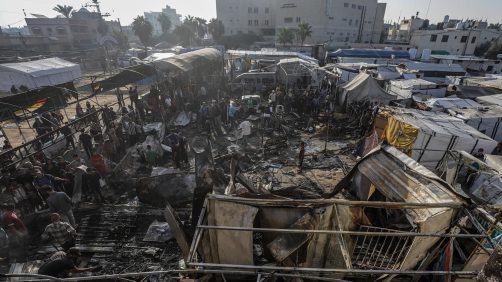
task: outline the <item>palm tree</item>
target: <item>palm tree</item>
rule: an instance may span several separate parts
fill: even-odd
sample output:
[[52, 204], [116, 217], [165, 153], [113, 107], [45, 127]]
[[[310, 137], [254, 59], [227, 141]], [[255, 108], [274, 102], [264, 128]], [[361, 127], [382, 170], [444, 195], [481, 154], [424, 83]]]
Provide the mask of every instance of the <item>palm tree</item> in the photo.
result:
[[312, 26], [305, 22], [303, 22], [298, 25], [298, 30], [297, 32], [299, 37], [301, 41], [301, 45], [303, 46], [306, 39], [307, 38], [312, 36]]
[[209, 32], [217, 42], [218, 41], [223, 37], [225, 31], [223, 23], [221, 21], [214, 18], [212, 19], [211, 19], [208, 25], [208, 28]]
[[145, 51], [147, 49], [147, 45], [150, 44], [152, 37], [153, 27], [150, 22], [148, 22], [143, 16], [139, 16], [134, 19], [134, 20], [132, 24], [132, 29], [134, 32], [136, 36], [138, 36], [141, 42], [145, 47]]
[[293, 43], [294, 37], [294, 32], [290, 29], [284, 28], [280, 30], [278, 34], [278, 38], [277, 38], [279, 43], [283, 44], [284, 47], [287, 43]]
[[190, 24], [184, 23], [183, 24], [176, 27], [173, 32], [181, 42], [183, 46], [191, 46], [191, 42], [194, 34], [189, 25]]
[[65, 17], [69, 19], [73, 10], [73, 8], [72, 6], [62, 5], [55, 5], [57, 6], [53, 8], [53, 10], [59, 13]]
[[172, 24], [170, 19], [166, 14], [162, 13], [158, 16], [157, 20], [159, 21], [159, 22], [161, 26], [163, 34], [167, 34], [170, 31]]
[[197, 17], [195, 18], [196, 24], [196, 29], [198, 38], [200, 39], [204, 38], [205, 35], [207, 31], [207, 22], [206, 20], [202, 18]]

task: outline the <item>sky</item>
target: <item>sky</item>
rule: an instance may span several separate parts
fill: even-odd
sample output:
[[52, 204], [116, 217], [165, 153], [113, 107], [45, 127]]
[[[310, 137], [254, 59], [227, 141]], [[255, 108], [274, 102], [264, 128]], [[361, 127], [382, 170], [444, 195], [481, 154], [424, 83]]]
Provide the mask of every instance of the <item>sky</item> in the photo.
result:
[[[123, 25], [130, 24], [135, 17], [146, 11], [160, 11], [167, 4], [175, 8], [184, 16], [188, 14], [208, 19], [216, 17], [215, 0], [101, 0], [101, 9], [103, 13], [110, 13], [112, 20], [120, 19]], [[442, 20], [447, 14], [456, 19], [487, 19], [491, 22], [502, 22], [502, 0], [431, 0], [428, 17], [434, 23]], [[58, 4], [70, 5], [77, 9], [91, 0], [0, 0], [0, 26], [4, 27], [11, 26], [21, 26], [25, 25], [22, 8], [28, 15], [32, 13], [41, 14], [51, 17], [58, 15], [51, 8]], [[401, 17], [409, 18], [418, 11], [421, 17], [425, 18], [428, 10], [429, 0], [378, 0], [387, 4], [386, 21], [396, 21]]]

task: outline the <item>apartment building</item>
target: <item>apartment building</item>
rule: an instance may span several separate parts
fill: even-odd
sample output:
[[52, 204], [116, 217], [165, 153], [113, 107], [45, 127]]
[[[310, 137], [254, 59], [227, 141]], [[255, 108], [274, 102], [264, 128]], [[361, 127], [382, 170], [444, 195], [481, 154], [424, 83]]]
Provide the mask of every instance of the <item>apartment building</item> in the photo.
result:
[[418, 17], [413, 16], [409, 19], [403, 19], [399, 24], [395, 24], [390, 28], [388, 32], [388, 36], [387, 40], [393, 42], [410, 42], [411, 36], [418, 30], [427, 28], [430, 21], [422, 19]]
[[226, 36], [241, 32], [245, 33], [252, 31], [258, 34], [273, 36], [281, 28], [297, 29], [299, 23], [306, 22], [312, 26], [312, 36], [306, 40], [306, 44], [326, 43], [340, 47], [347, 46], [351, 43], [379, 43], [383, 32], [384, 18], [386, 7], [386, 3], [379, 3], [375, 0], [217, 0], [217, 17], [224, 23]]
[[275, 34], [275, 5], [276, 0], [216, 0], [217, 17], [223, 24], [225, 28], [225, 36], [234, 35], [240, 33], [247, 33], [252, 32], [272, 39]]
[[144, 15], [145, 19], [151, 23], [153, 28], [153, 36], [157, 36], [162, 34], [162, 27], [159, 21], [158, 22], [158, 17], [162, 14], [164, 14], [170, 19], [171, 23], [171, 32], [177, 26], [181, 25], [182, 21], [181, 17], [183, 17], [179, 14], [178, 14], [176, 9], [172, 8], [168, 5], [166, 5], [166, 7], [162, 9], [162, 12], [144, 12]]
[[415, 31], [411, 37], [410, 45], [418, 50], [418, 54], [422, 54], [424, 49], [429, 49], [433, 51], [445, 51], [452, 55], [473, 55], [476, 48], [481, 45], [487, 42], [492, 42], [498, 40], [502, 35], [502, 31], [491, 29], [478, 29], [470, 28], [468, 29], [456, 29], [434, 30], [421, 30]]

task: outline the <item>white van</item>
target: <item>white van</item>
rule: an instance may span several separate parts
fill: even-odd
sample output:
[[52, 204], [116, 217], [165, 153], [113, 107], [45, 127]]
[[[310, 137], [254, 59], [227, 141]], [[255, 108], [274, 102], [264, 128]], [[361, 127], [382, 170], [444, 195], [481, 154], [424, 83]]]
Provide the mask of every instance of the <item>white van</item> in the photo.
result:
[[230, 88], [232, 92], [241, 92], [260, 93], [268, 91], [276, 88], [276, 72], [249, 72], [237, 76], [230, 84]]

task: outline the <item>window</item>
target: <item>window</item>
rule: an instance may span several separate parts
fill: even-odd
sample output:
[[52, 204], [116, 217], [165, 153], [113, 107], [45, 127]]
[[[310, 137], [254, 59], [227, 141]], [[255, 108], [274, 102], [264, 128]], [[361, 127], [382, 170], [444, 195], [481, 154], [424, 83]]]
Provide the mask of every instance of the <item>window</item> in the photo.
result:
[[269, 24], [269, 20], [265, 20], [264, 23], [265, 26], [268, 26]]
[[66, 33], [66, 29], [63, 27], [57, 27], [56, 29], [58, 34], [61, 35], [67, 34]]
[[344, 3], [344, 7], [347, 8], [349, 7], [349, 3]]
[[355, 20], [355, 23], [353, 23], [357, 26], [359, 24], [359, 20]]
[[356, 5], [354, 4], [352, 4], [352, 8], [355, 9], [356, 7]]
[[253, 23], [253, 21], [252, 20], [248, 20], [248, 24], [250, 27]]
[[432, 36], [431, 34], [430, 41], [431, 42], [436, 42], [437, 41], [437, 37], [439, 36], [433, 34]]
[[359, 5], [358, 8], [360, 10], [362, 10], [363, 6]]
[[296, 17], [296, 23], [300, 23], [301, 21], [301, 17]]
[[291, 17], [287, 17], [285, 18], [284, 19], [284, 23], [292, 23], [293, 22], [293, 18]]
[[462, 36], [460, 41], [462, 42], [460, 43], [466, 43], [468, 40], [468, 36]]
[[248, 13], [252, 13], [253, 10], [252, 7], [248, 7]]
[[269, 14], [270, 9], [269, 8], [265, 8], [265, 14]]
[[258, 12], [258, 8], [255, 7], [254, 9], [254, 13], [257, 14]]
[[353, 26], [352, 25], [353, 20], [351, 18], [349, 21], [349, 26]]
[[259, 21], [258, 20], [254, 20], [254, 25], [257, 26], [259, 25]]
[[476, 41], [477, 37], [473, 37], [471, 41], [471, 44], [474, 44]]
[[47, 31], [49, 35], [51, 35], [53, 31], [52, 28], [47, 28]]
[[442, 42], [448, 42], [449, 38], [449, 35], [443, 35], [441, 41]]
[[35, 35], [42, 35], [42, 31], [41, 28], [37, 27], [32, 27], [34, 28], [31, 28], [32, 33]]
[[347, 19], [345, 18], [343, 18], [342, 21], [347, 21]]
[[349, 37], [346, 37], [345, 40], [345, 42], [348, 42], [349, 41]]

